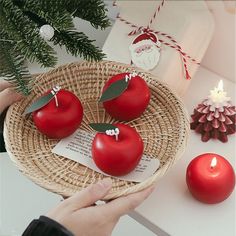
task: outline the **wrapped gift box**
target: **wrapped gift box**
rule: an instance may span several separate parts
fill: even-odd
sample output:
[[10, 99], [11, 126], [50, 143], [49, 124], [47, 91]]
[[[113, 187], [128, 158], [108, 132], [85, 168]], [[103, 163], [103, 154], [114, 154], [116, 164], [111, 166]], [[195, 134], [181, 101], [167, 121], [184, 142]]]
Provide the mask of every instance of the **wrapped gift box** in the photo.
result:
[[[170, 35], [173, 37], [187, 54], [200, 62], [211, 40], [214, 28], [214, 22], [212, 16], [207, 7], [204, 1], [166, 1], [164, 5], [156, 17], [151, 27], [152, 30], [161, 31]], [[161, 53], [159, 63], [150, 73], [157, 75], [157, 77], [165, 82], [180, 95], [184, 95], [191, 81], [186, 79], [185, 76], [182, 60], [179, 52], [168, 46], [161, 44]], [[106, 55], [108, 60], [131, 64], [131, 57], [129, 47], [136, 36], [127, 36], [134, 28], [131, 27], [118, 19], [117, 18], [103, 47], [103, 50]], [[133, 24], [146, 27], [147, 25], [161, 1], [119, 1], [116, 3], [120, 10], [120, 16]], [[189, 74], [193, 77], [198, 67], [196, 64], [189, 62], [188, 65]], [[170, 42], [163, 36], [157, 36], [161, 39]]]

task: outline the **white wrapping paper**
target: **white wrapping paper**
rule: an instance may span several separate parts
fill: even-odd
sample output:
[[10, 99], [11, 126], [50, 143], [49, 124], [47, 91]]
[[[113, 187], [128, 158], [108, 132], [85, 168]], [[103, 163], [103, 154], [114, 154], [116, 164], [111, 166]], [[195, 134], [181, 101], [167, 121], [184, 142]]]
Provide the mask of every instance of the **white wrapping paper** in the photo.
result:
[[[204, 1], [166, 1], [163, 7], [157, 15], [153, 24], [152, 25], [152, 29], [157, 31], [158, 30], [168, 34], [175, 38], [179, 44], [187, 54], [200, 62], [203, 57], [212, 37], [214, 26], [213, 19]], [[158, 66], [150, 72], [157, 76], [160, 79], [164, 81], [181, 96], [184, 94], [192, 80], [185, 80], [182, 61], [179, 53], [174, 49], [162, 44], [160, 60]], [[129, 49], [128, 49], [131, 43], [136, 36], [128, 36], [128, 33], [133, 29], [129, 26], [117, 19], [104, 45], [103, 50], [106, 55], [108, 60], [130, 64], [131, 60]], [[160, 1], [118, 1], [117, 4], [120, 10], [120, 16], [129, 21], [139, 26], [147, 26], [147, 25]], [[190, 62], [188, 64], [189, 73], [193, 78], [198, 66]], [[166, 39], [162, 37], [161, 39]]]

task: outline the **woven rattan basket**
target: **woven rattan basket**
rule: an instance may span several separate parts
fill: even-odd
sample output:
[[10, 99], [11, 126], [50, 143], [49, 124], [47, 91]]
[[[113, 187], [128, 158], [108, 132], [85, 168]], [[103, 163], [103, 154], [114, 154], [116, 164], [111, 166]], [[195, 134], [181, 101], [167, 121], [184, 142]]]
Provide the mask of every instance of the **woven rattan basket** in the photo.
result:
[[[58, 85], [75, 93], [80, 99], [84, 108], [84, 118], [80, 128], [92, 132], [87, 123], [96, 122], [112, 122], [114, 121], [97, 102], [104, 84], [110, 77], [116, 74], [124, 72], [130, 72], [135, 69], [127, 65], [106, 61], [97, 63], [83, 62], [64, 65], [36, 77], [32, 94], [28, 97], [10, 107], [5, 120], [4, 133], [6, 148], [15, 164], [26, 176], [39, 185], [53, 192], [66, 196], [70, 196], [90, 184], [105, 176], [92, 170], [76, 162], [52, 153], [51, 151], [58, 141], [50, 139], [38, 132], [32, 121], [31, 116], [25, 117], [21, 115], [30, 104], [45, 91], [56, 85]], [[106, 199], [110, 199], [138, 191], [143, 189], [160, 179], [181, 156], [185, 149], [189, 131], [189, 125], [188, 116], [182, 103], [171, 91], [169, 88], [152, 75], [137, 69], [136, 71], [148, 84], [151, 91], [151, 101], [145, 113], [139, 118], [128, 123], [138, 131], [142, 137], [145, 145], [145, 153], [160, 160], [160, 167], [155, 174], [141, 183], [130, 182], [113, 178], [113, 185], [112, 190]]]

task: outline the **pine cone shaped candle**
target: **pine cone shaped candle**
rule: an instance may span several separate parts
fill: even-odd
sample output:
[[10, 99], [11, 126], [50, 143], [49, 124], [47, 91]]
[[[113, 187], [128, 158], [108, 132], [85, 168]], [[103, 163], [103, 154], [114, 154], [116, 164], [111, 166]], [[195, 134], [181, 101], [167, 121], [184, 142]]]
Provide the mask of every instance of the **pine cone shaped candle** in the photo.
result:
[[194, 113], [192, 116], [191, 129], [196, 131], [196, 132], [201, 134], [201, 138], [203, 142], [207, 142], [210, 138], [217, 139], [223, 142], [228, 142], [228, 135], [236, 133], [235, 132], [236, 110], [235, 106], [231, 105], [230, 99], [227, 95], [223, 90], [223, 83], [221, 80], [218, 87], [211, 90], [208, 98], [206, 99], [194, 109]]

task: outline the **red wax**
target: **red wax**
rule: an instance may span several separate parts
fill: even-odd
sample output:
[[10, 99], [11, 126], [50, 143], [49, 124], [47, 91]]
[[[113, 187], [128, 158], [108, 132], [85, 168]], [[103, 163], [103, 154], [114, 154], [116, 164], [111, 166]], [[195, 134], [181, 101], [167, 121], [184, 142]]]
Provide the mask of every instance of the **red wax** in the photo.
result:
[[202, 202], [210, 204], [218, 203], [224, 200], [229, 197], [233, 190], [235, 185], [235, 173], [232, 167], [228, 161], [223, 157], [219, 155], [212, 153], [207, 153], [198, 156], [191, 161], [187, 169], [186, 176], [186, 181], [189, 189], [192, 195], [197, 199]]

